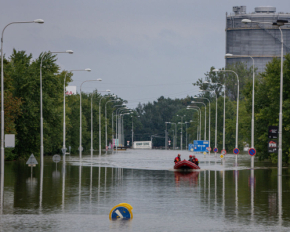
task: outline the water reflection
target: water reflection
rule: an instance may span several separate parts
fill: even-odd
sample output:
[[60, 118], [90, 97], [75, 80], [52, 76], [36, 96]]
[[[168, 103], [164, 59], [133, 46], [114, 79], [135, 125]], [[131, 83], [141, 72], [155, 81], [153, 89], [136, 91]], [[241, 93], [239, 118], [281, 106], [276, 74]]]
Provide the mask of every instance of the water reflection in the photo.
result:
[[[122, 231], [130, 230], [135, 231], [154, 231], [154, 228], [161, 231], [178, 231], [181, 227], [184, 231], [192, 229], [192, 224], [186, 224], [190, 221], [206, 221], [206, 223], [195, 223], [196, 230], [201, 231], [224, 230], [225, 225], [228, 231], [234, 231], [243, 230], [245, 224], [249, 231], [264, 230], [281, 230], [290, 225], [290, 215], [286, 212], [290, 211], [290, 202], [284, 192], [289, 192], [289, 177], [277, 177], [277, 169], [262, 169], [242, 170], [238, 168], [226, 167], [216, 162], [211, 162], [206, 170], [190, 172], [175, 172], [171, 170], [148, 170], [102, 167], [106, 162], [85, 156], [82, 164], [71, 165], [69, 156], [63, 156], [62, 166], [58, 166], [58, 171], [53, 161], [46, 161], [44, 175], [41, 166], [34, 169], [34, 173], [32, 177], [29, 169], [18, 161], [7, 165], [5, 178], [6, 182], [5, 187], [10, 191], [12, 196], [9, 211], [6, 194], [4, 209], [5, 217], [3, 217], [1, 226], [7, 231], [12, 230], [8, 223], [14, 222], [16, 230], [23, 230], [24, 219], [36, 228], [39, 221], [43, 223], [43, 230], [50, 228], [57, 230], [81, 230], [83, 224], [90, 230], [95, 230], [97, 221], [97, 231], [105, 231], [109, 230]], [[109, 222], [108, 215], [111, 208], [122, 202], [127, 202], [133, 206], [134, 222]], [[171, 222], [168, 218], [173, 218], [178, 214], [181, 219]], [[76, 212], [68, 217], [66, 212]], [[39, 205], [40, 210], [35, 212]], [[78, 219], [81, 223], [76, 225]]]
[[42, 207], [43, 191], [43, 170], [44, 172], [43, 168], [44, 169], [43, 165], [40, 165], [40, 184], [39, 199], [39, 210], [42, 211]]
[[280, 174], [278, 177], [278, 210], [279, 224], [281, 227], [282, 223], [282, 177]]
[[251, 220], [254, 221], [254, 194], [255, 180], [254, 173], [254, 169], [251, 169], [251, 174], [249, 178], [250, 179], [249, 184], [250, 182], [251, 196]]
[[181, 172], [175, 171], [174, 173], [176, 186], [179, 186], [180, 182], [187, 182], [191, 185], [189, 186], [194, 186], [194, 187], [198, 185], [198, 183], [199, 171], [185, 172]]
[[64, 153], [63, 157], [62, 174], [62, 210], [64, 213], [65, 199], [65, 181], [66, 169], [65, 171], [66, 167], [66, 156]]

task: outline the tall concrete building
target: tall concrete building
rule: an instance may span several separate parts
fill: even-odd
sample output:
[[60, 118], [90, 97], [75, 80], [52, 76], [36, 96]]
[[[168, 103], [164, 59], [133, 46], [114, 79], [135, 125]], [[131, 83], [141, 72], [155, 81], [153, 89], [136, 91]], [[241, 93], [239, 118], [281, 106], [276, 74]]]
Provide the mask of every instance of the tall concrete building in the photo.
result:
[[[246, 12], [246, 6], [233, 6], [233, 13], [226, 14], [226, 52], [234, 55], [230, 57], [226, 57], [226, 64], [232, 64], [239, 61], [247, 63], [248, 68], [252, 66], [252, 62], [251, 58], [237, 57], [241, 55], [254, 57], [255, 63], [255, 67], [258, 68], [258, 72], [264, 71], [266, 64], [274, 58], [272, 57], [281, 57], [281, 34], [279, 28], [271, 24], [255, 23], [251, 23], [245, 24], [240, 21], [243, 19], [249, 19], [253, 21], [266, 22], [275, 22], [278, 20], [288, 20], [290, 23], [290, 13], [286, 13], [282, 12], [276, 13], [276, 7], [272, 7], [268, 6], [264, 7], [256, 7], [255, 12], [249, 13]], [[282, 27], [284, 42], [284, 55], [290, 52], [290, 25], [285, 25]]]

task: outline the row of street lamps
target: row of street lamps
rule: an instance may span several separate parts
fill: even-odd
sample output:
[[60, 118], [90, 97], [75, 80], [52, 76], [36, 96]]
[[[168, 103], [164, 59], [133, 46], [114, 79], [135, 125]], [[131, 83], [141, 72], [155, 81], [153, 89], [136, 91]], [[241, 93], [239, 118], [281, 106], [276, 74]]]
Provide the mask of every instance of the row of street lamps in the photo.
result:
[[[282, 174], [282, 114], [283, 92], [283, 54], [284, 56], [283, 49], [283, 33], [281, 27], [287, 24], [289, 24], [287, 20], [278, 20], [274, 23], [270, 22], [263, 22], [253, 21], [249, 19], [242, 19], [242, 23], [256, 23], [271, 24], [274, 26], [278, 26], [281, 34], [281, 60], [280, 83], [280, 93], [279, 116], [279, 133], [278, 168], [278, 175], [281, 176]], [[247, 57], [252, 59], [253, 63], [253, 77], [252, 100], [252, 107], [251, 128], [251, 148], [254, 148], [254, 98], [255, 94], [254, 90], [255, 82], [255, 64], [253, 56], [243, 55], [234, 55], [228, 53], [225, 57], [233, 57], [231, 56], [240, 57]], [[239, 100], [239, 78], [237, 73], [232, 70], [222, 70], [214, 69], [213, 72], [230, 72], [235, 74], [237, 78], [237, 101], [236, 124], [236, 130], [235, 147], [238, 148], [238, 132]], [[223, 150], [225, 150], [225, 85], [223, 85], [224, 91], [224, 108], [223, 129]], [[254, 155], [251, 158], [251, 168], [254, 169]], [[216, 137], [217, 131], [215, 128], [215, 147], [217, 147]], [[222, 84], [220, 83], [215, 83], [203, 82], [210, 84]], [[216, 113], [216, 127], [217, 129], [217, 111]], [[217, 108], [217, 96], [216, 98], [216, 110]], [[210, 133], [210, 128], [208, 132]], [[205, 109], [206, 111], [206, 106]], [[209, 136], [210, 139], [210, 134]], [[237, 160], [237, 155], [236, 158]]]

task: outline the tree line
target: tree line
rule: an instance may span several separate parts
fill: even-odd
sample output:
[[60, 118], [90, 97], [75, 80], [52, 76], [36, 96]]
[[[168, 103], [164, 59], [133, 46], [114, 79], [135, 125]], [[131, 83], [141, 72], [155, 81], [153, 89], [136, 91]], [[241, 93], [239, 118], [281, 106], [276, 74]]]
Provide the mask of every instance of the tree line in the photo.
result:
[[[207, 140], [208, 138], [208, 116], [209, 108], [208, 101], [203, 99], [198, 99], [198, 97], [210, 99], [211, 105], [211, 147], [214, 148], [215, 134], [215, 128], [216, 96], [218, 105], [217, 112], [218, 116], [217, 123], [217, 147], [221, 152], [223, 141], [223, 112], [224, 100], [223, 98], [224, 90], [222, 86], [225, 85], [226, 98], [225, 109], [226, 107], [225, 126], [226, 135], [225, 144], [226, 149], [230, 154], [235, 147], [237, 92], [237, 78], [234, 73], [226, 72], [214, 72], [214, 66], [205, 74], [204, 79], [198, 79], [193, 85], [198, 86], [202, 91], [193, 98], [191, 95], [183, 99], [172, 99], [161, 96], [155, 101], [144, 104], [139, 104], [135, 110], [140, 116], [134, 126], [135, 140], [139, 141], [144, 140], [150, 140], [152, 135], [161, 135], [152, 139], [155, 146], [165, 146], [165, 134], [166, 126], [165, 122], [170, 122], [177, 123], [177, 142], [178, 146], [180, 143], [180, 138], [181, 126], [183, 126], [183, 149], [185, 149], [186, 126], [178, 123], [182, 119], [176, 115], [184, 115], [183, 122], [192, 120], [187, 129], [188, 138], [188, 143], [192, 143], [197, 138], [198, 112], [185, 109], [193, 100], [205, 103], [207, 108]], [[257, 156], [262, 160], [267, 159], [276, 164], [277, 160], [277, 153], [268, 153], [268, 126], [278, 126], [279, 122], [280, 61], [280, 58], [273, 58], [273, 60], [266, 65], [264, 72], [259, 73], [251, 67], [249, 70], [246, 64], [238, 62], [220, 70], [233, 70], [238, 74], [240, 86], [239, 93], [239, 123], [238, 146], [241, 151], [245, 145], [251, 145], [251, 126], [252, 104], [253, 70], [255, 73], [255, 91], [254, 114], [255, 120], [254, 135], [254, 146], [257, 152]], [[283, 77], [284, 75], [283, 96], [283, 139], [282, 143], [283, 151], [283, 163], [289, 165], [290, 145], [288, 142], [290, 138], [290, 75], [290, 53], [284, 57]], [[125, 119], [125, 126], [126, 140], [131, 140], [131, 118]], [[201, 139], [203, 139], [204, 131], [204, 106], [197, 104], [191, 104], [201, 107]], [[167, 127], [169, 138], [172, 142], [175, 124], [168, 124]], [[208, 83], [218, 83], [223, 84], [210, 84]]]
[[[32, 55], [25, 52], [13, 50], [11, 57], [3, 59], [4, 77], [4, 104], [5, 120], [4, 122], [5, 134], [15, 134], [16, 140], [15, 148], [5, 148], [5, 160], [14, 160], [20, 158], [27, 158], [32, 153], [38, 157], [40, 153], [40, 62], [43, 55], [42, 69], [43, 95], [43, 113], [44, 155], [50, 155], [61, 153], [63, 137], [63, 88], [65, 75], [67, 74], [65, 85], [67, 86], [72, 80], [73, 73], [69, 73], [65, 70], [61, 70], [57, 62], [57, 57], [49, 52], [45, 53], [41, 53], [37, 59], [32, 60]], [[94, 148], [98, 148], [99, 142], [98, 136], [99, 126], [99, 102], [102, 95], [96, 90], [92, 93], [82, 93], [82, 144], [85, 152], [89, 152], [90, 147], [91, 129], [91, 100], [93, 100], [93, 114]], [[66, 141], [67, 149], [70, 145], [72, 153], [77, 153], [79, 145], [80, 97], [79, 93], [75, 95], [66, 96]], [[101, 104], [102, 136], [102, 147], [105, 148], [105, 105], [107, 102], [108, 127], [108, 140], [112, 139], [111, 132], [111, 116], [114, 109], [113, 102], [108, 102], [113, 99], [109, 95], [102, 99]], [[125, 101], [119, 98], [118, 102], [121, 104]]]

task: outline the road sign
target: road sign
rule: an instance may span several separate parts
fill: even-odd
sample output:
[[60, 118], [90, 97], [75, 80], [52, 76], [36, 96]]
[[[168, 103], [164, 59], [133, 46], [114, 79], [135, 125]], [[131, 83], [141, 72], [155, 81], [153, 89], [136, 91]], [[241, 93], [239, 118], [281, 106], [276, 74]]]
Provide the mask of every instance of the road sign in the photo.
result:
[[208, 153], [204, 152], [202, 153], [205, 155]]
[[[83, 151], [83, 147], [81, 147], [81, 151]], [[80, 147], [77, 149], [80, 150]]]
[[53, 162], [57, 163], [61, 161], [61, 156], [57, 154], [56, 154], [52, 157], [53, 161]]
[[268, 129], [268, 138], [271, 139], [277, 139], [278, 137], [278, 126], [269, 126]]
[[211, 152], [209, 151], [211, 151], [211, 147], [207, 147], [207, 151]]
[[109, 216], [110, 220], [119, 219], [132, 219], [133, 217], [133, 215], [132, 210], [133, 208], [130, 204], [126, 203], [120, 203], [111, 209]]
[[248, 152], [250, 156], [254, 156], [256, 154], [256, 150], [254, 148], [250, 148], [248, 151]]
[[127, 141], [127, 146], [129, 146], [130, 141]]
[[221, 153], [220, 158], [223, 159], [224, 157], [223, 153], [222, 155]]
[[169, 146], [171, 144], [171, 140], [169, 140], [168, 142]]
[[26, 163], [28, 166], [32, 166], [34, 167], [37, 165], [35, 164], [39, 164], [38, 163], [33, 154], [31, 154], [31, 155]]
[[224, 148], [221, 152], [222, 155], [225, 155], [226, 154], [226, 150]]
[[218, 148], [214, 148], [214, 150], [213, 151], [217, 153], [218, 152]]
[[239, 155], [239, 149], [238, 148], [234, 148], [233, 153], [237, 155], [238, 153]]
[[278, 144], [277, 140], [275, 140], [271, 139], [273, 140], [268, 140], [268, 152], [271, 153], [278, 153]]
[[197, 152], [203, 152], [207, 151], [206, 148], [209, 147], [209, 141], [207, 140], [194, 140], [194, 151]]
[[10, 148], [14, 148], [15, 146], [15, 134], [5, 134], [5, 147]]
[[65, 154], [67, 150], [66, 148], [63, 148], [61, 149], [63, 154]]

